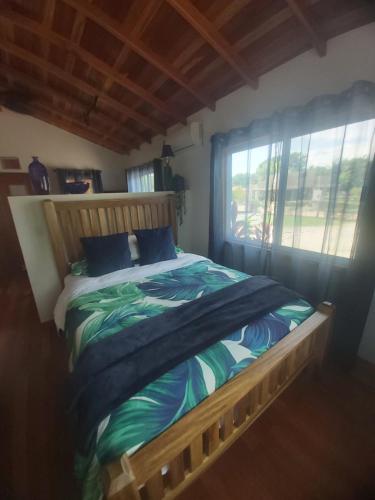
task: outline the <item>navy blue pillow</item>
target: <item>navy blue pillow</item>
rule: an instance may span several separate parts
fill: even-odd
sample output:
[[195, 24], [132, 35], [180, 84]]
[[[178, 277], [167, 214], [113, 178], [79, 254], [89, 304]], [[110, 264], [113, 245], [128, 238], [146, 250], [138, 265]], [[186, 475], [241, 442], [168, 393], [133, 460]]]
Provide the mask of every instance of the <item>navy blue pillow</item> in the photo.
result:
[[106, 236], [86, 237], [81, 238], [82, 245], [86, 256], [88, 267], [88, 275], [92, 277], [100, 276], [109, 273], [122, 269], [132, 267], [132, 263], [128, 240], [128, 232], [123, 233], [119, 233]]
[[171, 226], [161, 228], [138, 230], [134, 230], [134, 234], [136, 235], [139, 247], [140, 255], [140, 266], [177, 258]]

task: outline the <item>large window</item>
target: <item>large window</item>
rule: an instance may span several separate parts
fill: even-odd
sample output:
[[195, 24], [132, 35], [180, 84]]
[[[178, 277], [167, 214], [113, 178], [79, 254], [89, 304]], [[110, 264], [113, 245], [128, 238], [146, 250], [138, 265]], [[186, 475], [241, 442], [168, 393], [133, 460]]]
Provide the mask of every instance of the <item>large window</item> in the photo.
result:
[[360, 122], [296, 137], [272, 144], [256, 144], [251, 148], [231, 152], [228, 156], [227, 201], [227, 238], [255, 245], [261, 241], [282, 246], [346, 257], [350, 256], [353, 244], [361, 195], [365, 179], [366, 167], [373, 151], [375, 124], [375, 119]]

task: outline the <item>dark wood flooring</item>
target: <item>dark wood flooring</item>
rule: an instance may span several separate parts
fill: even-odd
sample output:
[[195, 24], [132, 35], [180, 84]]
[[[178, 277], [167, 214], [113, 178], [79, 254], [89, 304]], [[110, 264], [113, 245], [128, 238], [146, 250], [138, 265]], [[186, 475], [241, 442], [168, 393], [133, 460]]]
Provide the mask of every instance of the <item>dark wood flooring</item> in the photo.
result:
[[[337, 500], [375, 500], [375, 392], [356, 378], [332, 368], [319, 380], [301, 376], [232, 447], [199, 479], [181, 495], [180, 500]], [[39, 323], [27, 279], [23, 275], [0, 285], [0, 451], [0, 500], [75, 500], [79, 497], [73, 477], [73, 456], [72, 447], [63, 412], [62, 395], [67, 359], [64, 343], [56, 334], [52, 325]]]

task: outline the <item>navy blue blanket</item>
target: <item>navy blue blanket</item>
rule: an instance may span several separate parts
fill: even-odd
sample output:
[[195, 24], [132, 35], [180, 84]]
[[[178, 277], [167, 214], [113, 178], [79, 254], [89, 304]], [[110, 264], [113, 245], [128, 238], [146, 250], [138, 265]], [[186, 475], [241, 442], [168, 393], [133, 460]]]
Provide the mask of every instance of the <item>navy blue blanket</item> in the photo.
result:
[[197, 354], [212, 344], [254, 320], [297, 298], [297, 294], [266, 277], [258, 276], [249, 278], [202, 297], [166, 311], [156, 317], [145, 319], [111, 336], [90, 345], [84, 350], [69, 381], [69, 406], [77, 436], [79, 451], [85, 453], [99, 423], [122, 403], [150, 383], [180, 363]]

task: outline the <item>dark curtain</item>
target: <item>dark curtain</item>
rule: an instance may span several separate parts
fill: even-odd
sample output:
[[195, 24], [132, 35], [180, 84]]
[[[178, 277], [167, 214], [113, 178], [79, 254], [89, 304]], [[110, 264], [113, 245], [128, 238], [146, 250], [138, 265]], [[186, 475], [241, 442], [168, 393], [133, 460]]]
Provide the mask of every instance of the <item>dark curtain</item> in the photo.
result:
[[65, 194], [69, 193], [66, 184], [69, 182], [81, 182], [90, 181], [92, 185], [92, 188], [95, 193], [99, 193], [103, 192], [103, 187], [101, 175], [101, 171], [92, 169], [68, 169], [58, 168], [56, 172], [58, 179], [60, 191]]
[[[327, 299], [337, 305], [337, 313], [332, 352], [339, 360], [348, 365], [354, 361], [368, 312], [375, 285], [375, 183], [374, 175], [375, 83], [360, 81], [343, 93], [315, 98], [305, 106], [289, 108], [266, 119], [256, 120], [246, 127], [232, 130], [225, 134], [215, 134], [211, 139], [209, 256], [215, 261], [251, 274], [267, 274], [301, 293], [314, 304]], [[227, 198], [231, 183], [233, 152], [242, 151], [242, 161], [247, 167], [247, 183], [251, 185], [254, 173], [250, 150], [260, 145], [265, 146], [263, 188], [265, 195], [258, 212], [251, 213], [252, 208], [248, 198], [244, 202], [249, 208], [240, 230], [251, 236], [257, 234], [253, 241], [228, 237], [228, 227], [233, 235], [238, 225], [238, 206], [233, 202], [229, 207]], [[321, 240], [311, 241], [314, 251], [303, 250], [306, 239], [303, 222], [308, 204], [311, 204], [311, 186], [326, 197], [325, 214]], [[359, 197], [355, 176], [359, 170], [348, 168], [347, 156], [351, 154], [360, 158], [363, 188], [360, 196], [358, 217], [351, 252], [344, 248], [345, 231], [351, 216], [352, 202], [355, 196]], [[330, 139], [332, 158], [326, 161], [328, 175], [310, 179], [312, 170], [308, 167], [315, 156], [319, 159], [319, 149], [314, 151], [314, 142], [319, 132], [333, 129]], [[283, 229], [286, 214], [290, 220], [289, 241], [285, 244]], [[293, 190], [294, 201], [284, 201]], [[363, 150], [364, 137], [368, 139], [368, 148]], [[298, 158], [291, 174], [292, 158]]]

